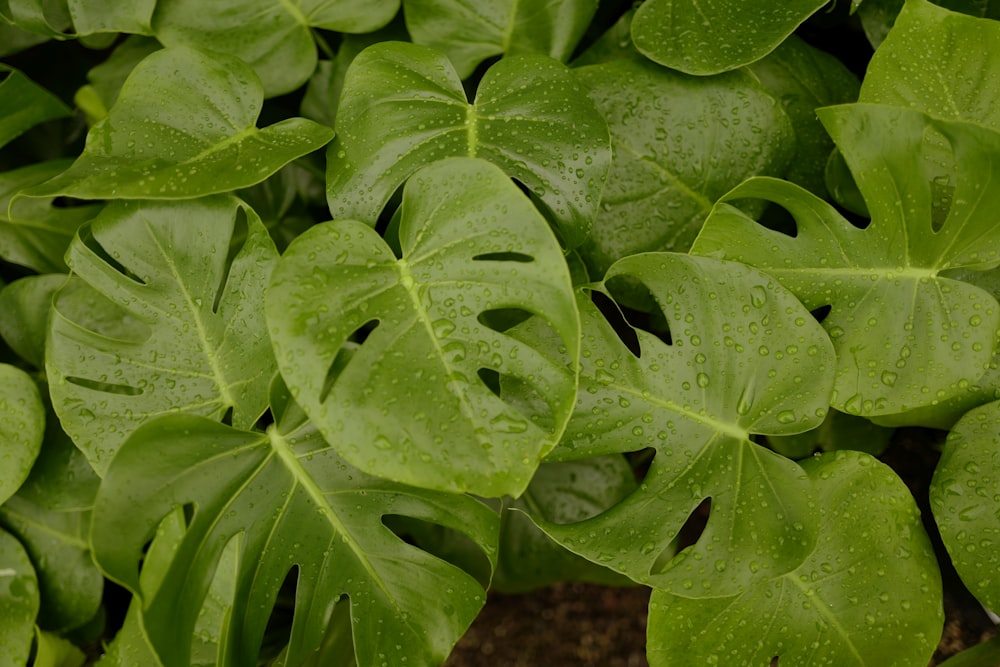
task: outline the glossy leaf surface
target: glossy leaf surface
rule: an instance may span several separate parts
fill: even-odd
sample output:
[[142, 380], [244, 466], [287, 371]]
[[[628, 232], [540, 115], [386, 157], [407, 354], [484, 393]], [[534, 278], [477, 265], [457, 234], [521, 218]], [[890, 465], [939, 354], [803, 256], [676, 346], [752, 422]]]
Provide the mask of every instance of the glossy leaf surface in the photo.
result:
[[760, 583], [737, 596], [697, 600], [655, 590], [651, 599], [648, 636], [648, 656], [651, 667], [664, 667], [682, 662], [752, 667], [768, 664], [777, 655], [779, 664], [839, 667], [867, 667], [874, 665], [905, 667], [928, 664], [936, 646], [943, 620], [940, 577], [930, 542], [923, 530], [919, 511], [905, 486], [887, 467], [861, 453], [843, 452], [816, 457], [803, 464], [817, 490], [816, 502], [822, 517], [821, 533], [814, 549], [795, 571]]
[[[871, 415], [898, 413], [949, 398], [984, 374], [993, 355], [995, 333], [1000, 323], [1000, 307], [991, 295], [977, 287], [940, 275], [947, 268], [988, 269], [1000, 264], [1000, 229], [995, 224], [995, 212], [1000, 204], [1000, 191], [992, 185], [992, 174], [1000, 169], [1000, 135], [975, 126], [934, 120], [914, 111], [870, 105], [851, 105], [825, 109], [820, 115], [851, 167], [873, 217], [870, 226], [860, 230], [839, 215], [830, 205], [791, 184], [773, 180], [755, 179], [733, 190], [717, 205], [693, 248], [694, 253], [746, 262], [775, 276], [811, 309], [833, 306], [823, 322], [839, 354], [833, 407], [852, 414]], [[935, 216], [933, 180], [924, 175], [919, 159], [926, 135], [933, 130], [948, 140], [957, 165], [950, 208]], [[798, 227], [795, 237], [765, 228], [726, 202], [750, 198], [774, 202], [790, 212]]]
[[596, 214], [611, 158], [606, 122], [590, 101], [584, 88], [564, 65], [542, 55], [504, 58], [485, 73], [473, 103], [469, 104], [460, 79], [445, 55], [426, 47], [392, 42], [374, 45], [357, 56], [348, 71], [337, 115], [338, 135], [327, 151], [328, 202], [334, 218], [353, 218], [373, 224], [394, 191], [419, 168], [443, 157], [464, 156], [488, 159], [523, 184], [549, 209], [568, 245], [575, 246], [584, 240]]
[[123, 33], [148, 35], [152, 34], [151, 23], [157, 0], [67, 0], [66, 4], [68, 8], [75, 32], [79, 35], [88, 35], [96, 33]]
[[34, 379], [22, 370], [8, 364], [0, 364], [0, 460], [4, 461], [0, 469], [0, 505], [13, 495], [25, 480], [40, 450], [45, 428], [45, 411]]
[[53, 404], [63, 425], [99, 473], [103, 473], [122, 440], [136, 427], [151, 417], [180, 410], [221, 419], [231, 408], [233, 425], [249, 428], [265, 409], [268, 386], [276, 369], [263, 321], [263, 292], [278, 254], [255, 213], [233, 198], [222, 197], [172, 204], [119, 202], [111, 205], [82, 231], [70, 248], [67, 261], [82, 281], [72, 281], [56, 296], [46, 358]]
[[234, 57], [217, 53], [210, 55], [184, 46], [155, 51], [138, 64], [125, 82], [109, 115], [91, 128], [84, 151], [66, 171], [46, 183], [27, 190], [29, 196], [62, 195], [88, 199], [183, 199], [224, 192], [260, 182], [290, 161], [325, 145], [333, 137], [330, 129], [302, 118], [290, 118], [259, 130], [255, 125], [264, 99], [260, 81], [248, 66]]
[[[543, 455], [555, 445], [571, 412], [575, 394], [574, 369], [580, 329], [568, 273], [559, 245], [542, 217], [500, 169], [484, 161], [458, 158], [437, 163], [415, 174], [404, 189], [399, 230], [402, 258], [397, 259], [388, 245], [367, 225], [350, 219], [316, 226], [294, 241], [280, 261], [267, 295], [268, 324], [283, 377], [297, 392], [297, 399], [334, 447], [353, 464], [367, 472], [431, 489], [471, 491], [483, 496], [520, 495]], [[489, 326], [488, 312], [511, 307], [539, 315], [554, 329], [569, 363], [548, 357], [554, 351], [521, 342]], [[526, 411], [496, 395], [485, 379], [492, 374], [519, 380], [540, 403]], [[350, 355], [344, 346], [354, 339], [362, 344]]]
[[0, 527], [0, 616], [4, 621], [0, 626], [0, 661], [12, 665], [23, 665], [27, 663], [31, 650], [34, 633], [35, 618], [39, 608], [39, 599], [37, 581], [30, 560], [19, 542]]
[[[580, 297], [584, 328], [578, 403], [561, 445], [549, 455], [551, 460], [573, 460], [611, 453], [655, 449], [655, 457], [639, 489], [608, 510], [585, 521], [561, 525], [534, 518], [550, 536], [572, 550], [643, 583], [689, 597], [728, 596], [797, 567], [814, 543], [818, 518], [810, 508], [811, 490], [806, 476], [797, 465], [750, 441], [750, 434], [792, 434], [817, 426], [825, 415], [835, 360], [828, 338], [792, 295], [764, 274], [743, 265], [668, 253], [650, 253], [622, 259], [611, 268], [608, 280], [628, 276], [647, 287], [670, 325], [671, 344], [637, 329], [638, 355], [628, 349], [595, 306]], [[689, 516], [706, 498], [711, 498], [711, 517], [698, 543], [672, 559], [672, 542]]]

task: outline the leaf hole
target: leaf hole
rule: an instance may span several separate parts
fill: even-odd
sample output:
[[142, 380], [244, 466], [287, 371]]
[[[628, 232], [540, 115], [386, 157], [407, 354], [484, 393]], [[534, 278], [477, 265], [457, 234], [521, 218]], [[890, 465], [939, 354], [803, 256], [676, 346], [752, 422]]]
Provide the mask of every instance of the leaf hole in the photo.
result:
[[228, 246], [227, 254], [221, 274], [221, 279], [216, 291], [213, 302], [212, 312], [217, 313], [229, 282], [233, 265], [237, 257], [243, 249], [248, 239], [249, 233], [249, 227], [244, 207], [239, 207], [236, 212], [233, 230]]
[[220, 422], [227, 426], [233, 426], [233, 418], [234, 408], [233, 406], [229, 406], [221, 417]]
[[668, 320], [663, 311], [662, 306], [656, 297], [645, 284], [632, 278], [623, 276], [618, 276], [608, 280], [608, 289], [613, 298], [619, 305], [623, 316], [630, 326], [636, 329], [644, 331], [654, 336], [666, 345], [672, 345], [672, 336]]
[[477, 321], [481, 324], [492, 330], [502, 333], [518, 325], [530, 318], [533, 314], [529, 311], [519, 308], [500, 308], [481, 312], [477, 317]]
[[779, 663], [779, 656], [775, 656], [771, 659], [770, 666], [768, 667], [778, 667]]
[[105, 264], [127, 279], [136, 284], [144, 286], [147, 284], [144, 280], [130, 270], [125, 266], [111, 253], [109, 253], [93, 234], [92, 226], [88, 224], [80, 228], [79, 233], [79, 237], [83, 245]]
[[389, 514], [382, 517], [382, 524], [401, 540], [439, 559], [463, 570], [475, 578], [484, 589], [488, 587], [491, 577], [492, 569], [489, 559], [477, 543], [461, 531], [432, 522], [408, 516]]
[[743, 210], [752, 210], [755, 204], [760, 212], [757, 216], [757, 222], [766, 228], [792, 238], [798, 237], [798, 225], [793, 215], [782, 206], [771, 203], [766, 203], [761, 211], [759, 207], [761, 202], [754, 200], [745, 199], [727, 202]]
[[286, 574], [279, 589], [266, 626], [265, 635], [268, 639], [268, 645], [276, 649], [284, 646], [290, 641], [299, 576], [299, 565], [293, 565]]
[[501, 397], [500, 373], [491, 368], [481, 368], [476, 372], [482, 382], [492, 393], [498, 397]]
[[591, 300], [607, 321], [631, 354], [637, 358], [641, 357], [641, 350], [637, 334], [625, 318], [621, 309], [615, 301], [601, 291], [591, 290]]
[[77, 376], [68, 376], [66, 381], [77, 386], [99, 392], [127, 396], [137, 396], [143, 394], [143, 389], [128, 385], [111, 383], [104, 381], [99, 381]]
[[379, 319], [373, 319], [364, 323], [352, 332], [347, 341], [337, 353], [329, 366], [319, 398], [320, 402], [325, 402], [337, 381], [342, 376], [362, 344], [368, 337], [380, 324]]
[[828, 304], [815, 309], [810, 311], [811, 315], [815, 318], [818, 323], [822, 323], [827, 317], [832, 309], [832, 305]]
[[529, 263], [536, 261], [534, 257], [527, 254], [514, 251], [507, 251], [503, 252], [495, 252], [479, 254], [473, 257], [473, 261], [491, 261], [506, 262]]
[[708, 497], [701, 501], [698, 506], [693, 509], [668, 548], [663, 551], [651, 567], [649, 572], [651, 575], [661, 573], [665, 571], [675, 556], [684, 550], [694, 545], [699, 541], [705, 530], [711, 514], [712, 498]]

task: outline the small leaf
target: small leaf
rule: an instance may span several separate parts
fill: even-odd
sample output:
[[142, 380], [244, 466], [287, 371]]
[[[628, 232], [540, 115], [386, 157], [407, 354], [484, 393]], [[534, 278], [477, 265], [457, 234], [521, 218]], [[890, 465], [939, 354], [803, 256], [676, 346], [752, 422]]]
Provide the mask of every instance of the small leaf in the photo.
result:
[[740, 595], [707, 599], [693, 599], [654, 590], [650, 603], [647, 656], [651, 667], [683, 664], [715, 664], [742, 667], [776, 664], [848, 667], [927, 665], [935, 650], [943, 622], [941, 580], [933, 550], [921, 523], [920, 514], [908, 490], [891, 470], [863, 453], [839, 452], [808, 460], [804, 465], [817, 491], [817, 505], [823, 518], [822, 531], [813, 551], [794, 572], [757, 584]]
[[632, 38], [639, 50], [655, 62], [689, 74], [710, 75], [732, 70], [762, 58], [774, 49], [811, 15], [826, 4], [828, 0], [786, 0], [782, 2], [767, 0], [648, 0], [637, 9], [632, 24]]
[[69, 249], [67, 261], [81, 280], [71, 281], [56, 295], [48, 344], [47, 367], [53, 404], [62, 424], [101, 475], [123, 439], [144, 420], [177, 409], [221, 419], [230, 408], [234, 426], [250, 427], [265, 409], [268, 388], [275, 366], [264, 326], [262, 295], [278, 253], [255, 213], [230, 196], [167, 204], [119, 202], [109, 205], [100, 216], [82, 230]]
[[968, 412], [955, 426], [949, 435], [941, 458], [935, 471], [930, 490], [931, 506], [944, 543], [955, 567], [965, 584], [981, 603], [992, 609], [1000, 609], [1000, 489], [1000, 402], [993, 402]]
[[518, 0], [405, 0], [406, 25], [415, 43], [432, 47], [447, 54], [462, 79], [469, 77], [480, 63], [490, 57], [530, 52], [545, 54], [564, 62], [569, 58], [593, 17], [598, 5], [597, 0], [556, 0], [544, 3], [522, 2]]
[[36, 655], [34, 667], [84, 667], [87, 661], [87, 655], [73, 644], [53, 633], [45, 632], [36, 627]]
[[[427, 488], [473, 492], [483, 496], [518, 495], [525, 489], [541, 458], [557, 441], [573, 407], [579, 325], [565, 261], [548, 226], [524, 195], [498, 168], [482, 160], [456, 158], [437, 162], [414, 175], [404, 188], [399, 231], [403, 257], [398, 260], [377, 233], [361, 222], [346, 220], [315, 226], [293, 242], [280, 261], [267, 294], [268, 323], [282, 375], [305, 410], [336, 449], [350, 462], [369, 473]], [[500, 332], [483, 319], [489, 312], [512, 307], [542, 316], [557, 334], [567, 360], [547, 358], [544, 351]], [[542, 405], [525, 413], [496, 395], [482, 373], [520, 379]], [[343, 346], [361, 342], [350, 356]]]
[[65, 274], [49, 274], [41, 276], [29, 276], [19, 279], [0, 289], [0, 312], [5, 313], [5, 317], [0, 319], [0, 336], [19, 356], [37, 369], [44, 369], [44, 350], [49, 314], [54, 293], [68, 280]]
[[240, 60], [219, 53], [209, 55], [183, 46], [156, 51], [140, 62], [131, 72], [107, 117], [91, 127], [83, 153], [64, 173], [24, 193], [31, 197], [65, 195], [85, 199], [183, 199], [224, 192], [261, 182], [289, 161], [322, 147], [332, 138], [332, 130], [302, 118], [291, 118], [259, 130], [255, 125], [264, 97], [260, 82], [249, 67]]
[[15, 538], [0, 528], [0, 617], [3, 621], [0, 625], [0, 664], [16, 666], [28, 664], [34, 635], [35, 620], [39, 607], [39, 598], [37, 581], [30, 561], [22, 546]]
[[151, 23], [157, 0], [68, 0], [67, 4], [74, 28], [78, 36], [99, 33], [122, 33], [152, 35]]
[[[350, 604], [358, 664], [440, 664], [483, 605], [485, 594], [481, 584], [463, 571], [402, 541], [382, 523], [390, 514], [416, 518], [461, 531], [481, 546], [494, 567], [498, 521], [495, 512], [471, 497], [417, 490], [367, 476], [347, 465], [308, 423], [285, 432], [272, 425], [266, 434], [242, 431], [202, 418], [173, 414], [139, 428], [121, 449], [104, 479], [95, 509], [92, 538], [96, 559], [104, 571], [143, 599], [143, 625], [165, 667], [188, 667], [191, 663], [192, 632], [223, 552], [230, 544], [234, 550], [235, 586], [232, 608], [246, 611], [232, 615], [221, 629], [219, 667], [256, 665], [261, 640], [279, 589], [291, 571], [297, 582], [286, 664], [300, 664], [322, 641], [336, 604]], [[160, 582], [140, 585], [138, 570], [144, 546], [157, 522], [183, 504], [195, 508]]]
[[[948, 269], [985, 270], [1000, 264], [1000, 230], [994, 214], [1000, 207], [1000, 190], [992, 186], [992, 173], [1000, 169], [1000, 134], [968, 124], [939, 121], [905, 109], [867, 105], [849, 105], [824, 109], [821, 116], [851, 167], [873, 217], [870, 226], [862, 230], [849, 223], [829, 204], [789, 183], [757, 178], [737, 187], [716, 206], [691, 252], [746, 262], [776, 277], [811, 309], [833, 306], [823, 322], [839, 355], [833, 407], [858, 416], [893, 414], [922, 407], [955, 395], [985, 373], [993, 356], [995, 333], [1000, 325], [1000, 306], [987, 291], [942, 275]], [[940, 217], [934, 217], [934, 181], [922, 171], [920, 159], [926, 136], [935, 131], [949, 147], [958, 170], [951, 180], [950, 208]], [[798, 224], [795, 238], [763, 227], [727, 202], [751, 198], [784, 206]]]
[[34, 379], [22, 370], [7, 364], [0, 364], [0, 460], [4, 461], [0, 468], [0, 505], [13, 495], [25, 480], [41, 448], [45, 425], [45, 410]]
[[[690, 597], [730, 595], [797, 567], [811, 548], [817, 531], [809, 483], [799, 466], [752, 442], [750, 434], [792, 434], [813, 428], [822, 421], [828, 402], [834, 356], [828, 338], [794, 297], [766, 275], [740, 264], [667, 253], [648, 253], [622, 259], [609, 270], [608, 282], [628, 276], [647, 287], [670, 327], [671, 344], [636, 329], [637, 351], [630, 350], [589, 299], [581, 294], [580, 305], [584, 326], [579, 390], [576, 408], [560, 446], [549, 455], [549, 460], [572, 460], [652, 448], [657, 452], [639, 489], [608, 510], [584, 521], [562, 525], [532, 517], [547, 533], [568, 548], [640, 582]], [[696, 508], [710, 497], [712, 514], [698, 543], [673, 557], [673, 540]]]
[[459, 77], [444, 55], [428, 48], [404, 43], [382, 43], [370, 47], [357, 56], [348, 71], [337, 115], [338, 135], [327, 151], [328, 201], [334, 218], [353, 218], [373, 224], [395, 190], [420, 167], [441, 158], [452, 156], [478, 157], [491, 161], [530, 189], [552, 214], [567, 244], [572, 247], [583, 241], [595, 217], [611, 161], [607, 124], [586, 95], [586, 90], [565, 66], [541, 55], [504, 58], [485, 73], [473, 104], [469, 104]]
[[0, 63], [0, 75], [7, 74], [0, 83], [0, 148], [32, 127], [46, 121], [71, 115], [71, 110], [51, 93], [33, 82], [21, 72]]
[[[795, 144], [790, 122], [776, 101], [745, 73], [733, 73], [707, 79], [697, 79], [661, 68], [644, 60], [622, 59], [576, 71], [610, 126], [614, 156], [597, 219], [581, 253], [594, 277], [600, 277], [616, 259], [647, 251], [687, 251], [716, 200], [751, 175], [783, 174]], [[742, 147], [738, 155], [729, 150], [732, 145]]]
[[167, 46], [184, 45], [229, 54], [250, 65], [261, 79], [267, 97], [291, 92], [306, 82], [316, 66], [317, 58], [313, 28], [352, 33], [367, 33], [388, 24], [399, 10], [400, 0], [284, 0], [278, 3], [271, 0], [216, 0], [206, 3], [201, 0], [160, 0], [157, 4], [154, 26], [156, 37]]

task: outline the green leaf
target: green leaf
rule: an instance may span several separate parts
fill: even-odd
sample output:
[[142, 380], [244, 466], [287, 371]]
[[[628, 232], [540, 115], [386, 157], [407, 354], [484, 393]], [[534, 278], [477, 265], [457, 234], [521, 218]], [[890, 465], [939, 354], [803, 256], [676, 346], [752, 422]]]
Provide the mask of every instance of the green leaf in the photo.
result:
[[[907, 0], [866, 0], [857, 13], [864, 31], [872, 46], [878, 49], [886, 38]], [[953, 11], [981, 18], [1000, 19], [1000, 4], [993, 0], [936, 0], [935, 4]], [[947, 26], [943, 24], [939, 27], [947, 31]]]
[[6, 20], [21, 30], [37, 34], [46, 38], [66, 39], [70, 36], [64, 33], [70, 29], [71, 22], [66, 0], [6, 0], [0, 7], [0, 17]]
[[895, 430], [877, 425], [866, 419], [830, 409], [825, 420], [818, 428], [799, 434], [787, 436], [770, 436], [767, 443], [776, 451], [784, 456], [795, 459], [801, 459], [811, 455], [817, 451], [829, 452], [843, 450], [859, 451], [875, 456], [880, 456], [888, 447]]
[[[198, 417], [173, 414], [139, 428], [122, 448], [105, 477], [96, 505], [92, 536], [97, 561], [107, 574], [143, 599], [143, 624], [165, 667], [189, 666], [193, 628], [224, 548], [234, 543], [236, 591], [231, 608], [239, 610], [222, 630], [218, 666], [255, 664], [267, 620], [282, 582], [290, 572], [297, 571], [294, 612], [286, 664], [300, 664], [322, 641], [335, 604], [350, 604], [358, 664], [440, 664], [482, 606], [485, 594], [481, 584], [461, 570], [403, 542], [383, 525], [384, 516], [401, 515], [429, 521], [464, 533], [480, 545], [495, 566], [496, 514], [472, 497], [417, 490], [370, 477], [348, 466], [310, 425], [294, 425], [287, 433], [272, 425], [266, 434], [241, 431]], [[140, 585], [137, 569], [152, 526], [179, 504], [195, 507], [183, 537], [155, 593], [147, 594]]]
[[51, 93], [33, 82], [21, 72], [0, 63], [0, 74], [7, 74], [0, 83], [0, 148], [32, 127], [48, 120], [65, 117], [71, 115], [71, 110]]
[[87, 661], [87, 656], [75, 645], [53, 633], [44, 632], [36, 627], [36, 655], [34, 667], [84, 667]]
[[6, 314], [4, 318], [0, 318], [0, 336], [19, 356], [37, 369], [44, 369], [44, 354], [45, 338], [48, 327], [48, 320], [53, 294], [67, 281], [67, 276], [62, 274], [50, 274], [41, 276], [29, 276], [19, 279], [0, 289], [0, 311]]
[[90, 547], [87, 541], [91, 516], [90, 510], [72, 512], [54, 511], [32, 503], [16, 495], [0, 506], [0, 524], [19, 539], [35, 566], [42, 603], [37, 623], [43, 629], [61, 632], [83, 625], [98, 612], [104, 590], [104, 579], [92, 560]]
[[[608, 282], [626, 277], [644, 284], [669, 323], [672, 343], [666, 344], [643, 330], [634, 330], [639, 350], [630, 350], [585, 294], [580, 299], [584, 328], [579, 392], [576, 408], [560, 446], [550, 454], [549, 460], [572, 460], [653, 447], [656, 455], [639, 489], [605, 512], [584, 521], [562, 525], [533, 518], [562, 545], [635, 580], [689, 597], [730, 595], [797, 567], [811, 548], [817, 532], [809, 481], [797, 465], [752, 442], [751, 434], [793, 434], [817, 426], [825, 416], [835, 360], [828, 338], [792, 295], [760, 271], [735, 263], [668, 253], [649, 253], [622, 259], [609, 270]], [[711, 516], [699, 543], [674, 557], [672, 542], [694, 509], [711, 497]]]
[[38, 586], [32, 565], [20, 542], [0, 528], [0, 618], [4, 619], [0, 626], [0, 663], [14, 666], [27, 664], [31, 650], [34, 633], [35, 618], [39, 608]]
[[148, 37], [130, 36], [119, 44], [107, 59], [89, 70], [87, 74], [88, 84], [77, 91], [73, 101], [87, 114], [89, 124], [92, 125], [104, 118], [117, 100], [122, 87], [134, 68], [145, 58], [162, 47], [156, 40]]
[[710, 75], [732, 70], [760, 59], [772, 51], [812, 14], [826, 4], [828, 0], [787, 0], [780, 2], [765, 0], [648, 0], [637, 9], [632, 24], [632, 38], [639, 51], [657, 63], [689, 74]]
[[68, 0], [67, 5], [77, 35], [88, 35], [96, 33], [125, 33], [147, 35], [152, 35], [151, 23], [157, 0]]
[[432, 47], [446, 54], [462, 79], [469, 77], [480, 63], [490, 57], [523, 53], [541, 53], [566, 62], [587, 28], [597, 8], [598, 0], [555, 0], [543, 3], [525, 2], [518, 0], [405, 0], [406, 25], [415, 43]]
[[650, 603], [647, 656], [651, 667], [683, 664], [718, 664], [746, 667], [771, 664], [776, 655], [778, 664], [843, 667], [927, 665], [935, 650], [943, 622], [941, 581], [933, 551], [922, 525], [919, 511], [904, 484], [885, 466], [862, 453], [838, 452], [803, 463], [817, 491], [817, 504], [823, 520], [821, 536], [806, 560], [794, 571], [752, 587], [739, 596], [693, 599], [654, 590]]
[[259, 81], [250, 68], [236, 58], [220, 54], [209, 55], [183, 46], [156, 51], [140, 62], [130, 74], [108, 116], [90, 129], [84, 151], [68, 170], [44, 184], [28, 189], [25, 194], [36, 197], [62, 195], [88, 199], [177, 199], [192, 198], [249, 186], [265, 179], [289, 161], [322, 147], [332, 138], [332, 130], [302, 118], [287, 119], [259, 130], [255, 125], [264, 96]]
[[36, 198], [17, 198], [18, 194], [26, 188], [38, 185], [63, 172], [71, 163], [66, 160], [55, 160], [34, 164], [0, 174], [0, 258], [26, 267], [41, 273], [56, 273], [66, 271], [66, 265], [63, 258], [70, 241], [81, 224], [95, 216], [100, 209], [100, 205], [87, 205], [67, 207], [54, 207], [52, 197]]
[[0, 469], [0, 505], [12, 496], [26, 479], [41, 447], [45, 426], [45, 411], [34, 379], [22, 370], [7, 364], [0, 364], [0, 458], [4, 462]]
[[230, 54], [249, 64], [261, 79], [265, 93], [269, 97], [293, 91], [307, 81], [316, 66], [317, 57], [312, 28], [319, 28], [341, 32], [369, 32], [388, 24], [399, 10], [400, 0], [284, 0], [278, 3], [271, 0], [214, 0], [208, 4], [200, 0], [158, 0], [154, 22], [154, 30], [157, 38], [167, 46], [183, 45]]
[[63, 425], [100, 475], [121, 443], [134, 428], [151, 417], [180, 410], [221, 419], [231, 408], [233, 425], [249, 428], [265, 410], [268, 387], [276, 368], [264, 326], [262, 296], [278, 253], [255, 213], [233, 197], [217, 197], [188, 202], [160, 203], [114, 202], [80, 232], [68, 251], [67, 261], [82, 281], [71, 281], [57, 294], [51, 319], [46, 362], [53, 404]]
[[959, 421], [949, 435], [930, 487], [931, 506], [944, 543], [955, 567], [965, 584], [981, 603], [994, 610], [1000, 607], [1000, 533], [1000, 402], [993, 402], [970, 411]]
[[[854, 227], [830, 205], [791, 184], [767, 179], [753, 179], [730, 192], [715, 208], [691, 252], [744, 262], [769, 272], [795, 293], [809, 309], [833, 306], [823, 322], [839, 355], [833, 407], [857, 415], [893, 414], [929, 405], [954, 395], [983, 375], [993, 355], [995, 333], [1000, 325], [1000, 306], [985, 290], [941, 275], [945, 270], [963, 267], [973, 270], [989, 269], [1000, 263], [1000, 229], [995, 224], [995, 212], [1000, 206], [1000, 190], [993, 187], [991, 174], [1000, 168], [1000, 135], [972, 125], [935, 120], [907, 109], [864, 105], [825, 108], [820, 115], [850, 165], [873, 218], [866, 230]], [[926, 135], [936, 131], [954, 153], [953, 193], [946, 213], [938, 218], [933, 209], [935, 181], [924, 174], [920, 159]], [[797, 224], [797, 237], [767, 229], [727, 202], [749, 198], [773, 202], [789, 211]]]
[[750, 70], [776, 99], [780, 100], [793, 125], [796, 144], [795, 155], [784, 177], [821, 196], [825, 196], [825, 164], [834, 144], [816, 116], [815, 110], [820, 107], [857, 101], [860, 85], [857, 77], [832, 55], [813, 47], [793, 35], [784, 41], [769, 55], [750, 66]]
[[24, 31], [11, 24], [8, 19], [3, 16], [3, 12], [0, 10], [0, 57], [5, 57], [9, 55], [17, 53], [37, 44], [43, 43], [48, 40], [48, 37], [39, 35], [35, 33]]
[[995, 103], [1000, 94], [1000, 22], [980, 19], [949, 11], [924, 0], [909, 0], [902, 9], [894, 27], [871, 61], [863, 82], [860, 98], [862, 102], [908, 107], [938, 118], [973, 122], [1000, 132], [1000, 114]]
[[638, 52], [631, 39], [631, 23], [635, 8], [628, 10], [609, 28], [581, 54], [570, 63], [572, 67], [580, 67], [599, 64], [621, 59], [646, 59], [643, 55]]
[[[742, 71], [708, 79], [698, 79], [666, 70], [647, 61], [622, 59], [576, 70], [581, 80], [589, 86], [592, 100], [607, 119], [611, 132], [614, 157], [597, 220], [581, 252], [593, 277], [603, 276], [608, 267], [620, 258], [646, 251], [687, 251], [716, 200], [745, 179], [755, 174], [782, 175], [795, 145], [789, 120], [777, 102]], [[730, 146], [741, 146], [738, 154], [731, 153]]]
[[[377, 233], [361, 222], [346, 220], [316, 226], [293, 242], [279, 263], [267, 294], [268, 324], [281, 371], [302, 406], [341, 455], [366, 472], [426, 488], [474, 492], [482, 496], [520, 495], [543, 456], [557, 442], [574, 404], [579, 325], [567, 268], [553, 234], [529, 201], [498, 168], [482, 160], [456, 158], [435, 163], [414, 175], [404, 188], [399, 231], [403, 257], [398, 260]], [[546, 350], [496, 331], [486, 318], [489, 312], [512, 307], [542, 316], [561, 341], [563, 359], [552, 359]], [[541, 402], [526, 411], [494, 394], [484, 373], [522, 381], [526, 392]], [[350, 355], [345, 347], [365, 333], [364, 342]]]
[[606, 122], [587, 97], [585, 89], [565, 66], [541, 55], [504, 58], [485, 73], [473, 104], [468, 103], [461, 81], [444, 55], [426, 47], [401, 43], [381, 43], [368, 48], [356, 57], [347, 74], [337, 115], [338, 135], [328, 150], [328, 200], [334, 218], [354, 218], [373, 224], [395, 190], [419, 168], [442, 157], [463, 156], [484, 158], [500, 166], [508, 175], [526, 185], [552, 214], [566, 243], [572, 247], [583, 241], [595, 217], [610, 163], [610, 149]]

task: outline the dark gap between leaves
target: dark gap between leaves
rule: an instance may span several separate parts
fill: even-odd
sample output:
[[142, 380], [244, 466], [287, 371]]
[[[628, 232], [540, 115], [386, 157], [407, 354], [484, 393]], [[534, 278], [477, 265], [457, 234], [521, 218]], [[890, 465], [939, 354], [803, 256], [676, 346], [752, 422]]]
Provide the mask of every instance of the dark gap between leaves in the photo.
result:
[[107, 251], [94, 235], [90, 225], [86, 225], [80, 229], [79, 237], [84, 246], [86, 247], [103, 262], [109, 266], [124, 277], [137, 284], [144, 286], [147, 284], [145, 281], [122, 264]]
[[488, 558], [479, 546], [470, 538], [460, 531], [429, 521], [412, 517], [393, 514], [382, 516], [382, 524], [401, 540], [445, 562], [464, 570], [475, 578], [485, 590], [489, 586], [492, 568]]
[[638, 338], [634, 330], [625, 318], [618, 304], [608, 296], [601, 292], [592, 289], [591, 294], [591, 300], [611, 326], [619, 338], [633, 356], [639, 358], [641, 353]]
[[832, 305], [828, 304], [812, 310], [810, 311], [811, 315], [815, 318], [818, 323], [822, 323], [830, 313], [832, 309]]
[[492, 330], [501, 333], [505, 332], [530, 318], [534, 314], [529, 311], [519, 308], [499, 308], [481, 312], [477, 317], [478, 322]]
[[495, 395], [499, 398], [501, 394], [500, 380], [500, 376], [499, 372], [491, 368], [484, 368], [486, 367], [478, 369], [477, 374], [484, 385]]
[[229, 281], [232, 268], [236, 258], [243, 249], [248, 239], [249, 229], [246, 212], [243, 207], [238, 207], [231, 236], [229, 241], [226, 259], [223, 266], [221, 278], [214, 297], [212, 309], [213, 314], [218, 313], [219, 307]]
[[323, 403], [327, 398], [337, 380], [343, 373], [353, 358], [359, 347], [380, 324], [379, 319], [372, 319], [359, 326], [348, 338], [348, 340], [337, 353], [329, 367], [319, 399]]

